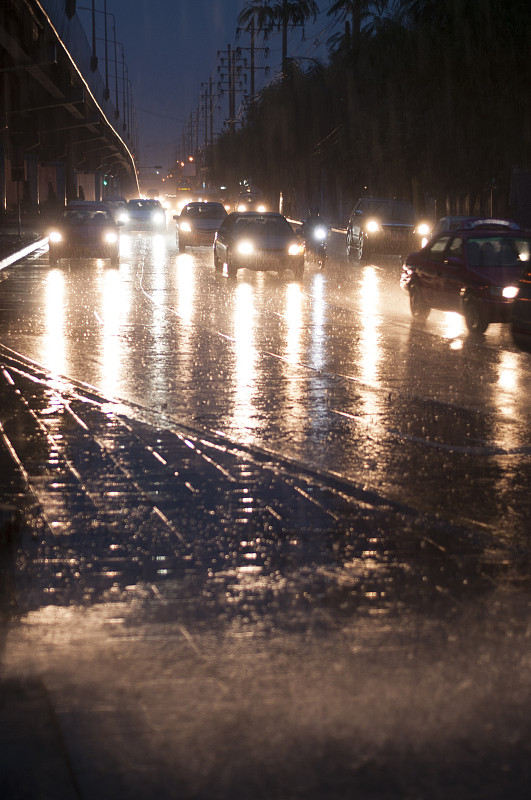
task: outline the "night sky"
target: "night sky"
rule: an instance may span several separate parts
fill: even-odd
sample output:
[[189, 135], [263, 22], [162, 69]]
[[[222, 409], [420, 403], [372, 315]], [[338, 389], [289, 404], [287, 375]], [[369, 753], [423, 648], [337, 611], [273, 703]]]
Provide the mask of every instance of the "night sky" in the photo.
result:
[[[113, 14], [116, 20], [116, 39], [122, 42], [130, 79], [132, 83], [138, 130], [139, 149], [137, 159], [140, 165], [160, 164], [165, 167], [172, 165], [180, 145], [183, 128], [198, 105], [202, 82], [206, 83], [211, 75], [217, 75], [218, 51], [228, 49], [226, 45], [248, 47], [249, 38], [246, 33], [236, 40], [237, 17], [246, 0], [107, 0], [107, 12]], [[306, 39], [293, 35], [291, 54], [301, 58], [320, 56], [327, 57], [324, 43], [331, 33], [331, 22], [323, 11], [315, 25], [306, 31]], [[257, 64], [269, 64], [270, 72], [267, 78], [264, 70], [257, 71], [257, 85], [273, 77], [281, 59], [281, 36], [275, 33], [266, 44], [271, 49], [267, 62], [261, 53], [257, 53]], [[220, 133], [223, 121], [227, 114], [227, 96], [221, 98], [214, 131]], [[90, 36], [91, 12], [78, 10], [78, 15]], [[103, 36], [103, 14], [97, 14], [98, 36]], [[316, 39], [326, 26], [326, 31], [321, 37], [321, 47], [317, 50]], [[96, 9], [104, 10], [103, 0], [96, 0]], [[92, 3], [84, 0], [77, 5], [87, 7]], [[265, 44], [260, 39], [256, 45]], [[321, 3], [324, 9], [329, 3]]]

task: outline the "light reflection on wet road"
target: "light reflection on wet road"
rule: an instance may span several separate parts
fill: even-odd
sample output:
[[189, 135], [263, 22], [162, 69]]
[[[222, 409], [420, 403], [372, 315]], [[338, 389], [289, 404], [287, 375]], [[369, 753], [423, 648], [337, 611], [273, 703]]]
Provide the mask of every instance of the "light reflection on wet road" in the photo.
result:
[[170, 235], [122, 237], [122, 263], [118, 271], [92, 261], [49, 269], [44, 254], [1, 285], [6, 310], [0, 332], [2, 342], [56, 373], [93, 385], [103, 394], [163, 412], [168, 418], [227, 434], [235, 440], [285, 454], [319, 470], [328, 470], [399, 501], [458, 520], [476, 521], [495, 530], [527, 532], [527, 514], [518, 513], [529, 481], [531, 357], [515, 349], [505, 326], [491, 326], [482, 341], [469, 337], [459, 316], [434, 312], [423, 328], [412, 325], [405, 297], [398, 288], [399, 259], [382, 259], [378, 265], [331, 263], [324, 272], [309, 267], [302, 285], [272, 273], [240, 273], [235, 282], [213, 272], [211, 251], [205, 248], [179, 255]]
[[[10, 631], [3, 662], [8, 675], [42, 673], [70, 743], [70, 754], [87, 797], [173, 797], [175, 779], [184, 797], [448, 797], [519, 797], [530, 776], [523, 771], [531, 716], [519, 712], [530, 700], [528, 614], [531, 357], [513, 347], [508, 330], [493, 325], [481, 340], [469, 337], [459, 316], [433, 313], [425, 326], [415, 326], [398, 286], [399, 262], [390, 258], [356, 267], [332, 260], [322, 272], [310, 265], [301, 284], [275, 274], [239, 273], [236, 281], [215, 273], [208, 249], [178, 254], [172, 236], [124, 235], [119, 269], [93, 261], [48, 267], [46, 252], [3, 274], [0, 284], [2, 363], [2, 434], [24, 466], [32, 489], [36, 522], [11, 554], [17, 580], [2, 604], [16, 604], [21, 622]], [[104, 753], [94, 739], [95, 717], [80, 710], [95, 704], [116, 714], [117, 723], [103, 723], [113, 745]], [[83, 760], [87, 747], [99, 765], [90, 779]], [[461, 793], [454, 786], [466, 774]]]

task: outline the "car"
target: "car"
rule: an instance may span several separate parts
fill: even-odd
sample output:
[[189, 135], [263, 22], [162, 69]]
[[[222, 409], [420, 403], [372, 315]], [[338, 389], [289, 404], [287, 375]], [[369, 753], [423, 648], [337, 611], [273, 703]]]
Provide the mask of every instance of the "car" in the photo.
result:
[[110, 211], [116, 221], [126, 225], [129, 221], [129, 214], [127, 202], [124, 197], [116, 196], [108, 196], [103, 199], [103, 202]]
[[346, 242], [347, 258], [352, 261], [360, 261], [364, 255], [376, 252], [382, 253], [386, 252], [403, 254], [411, 251], [422, 242], [422, 237], [429, 233], [430, 227], [428, 223], [420, 220], [412, 204], [405, 200], [397, 198], [379, 198], [367, 196], [360, 199], [350, 214], [346, 232]]
[[246, 211], [256, 211], [262, 213], [268, 211], [268, 208], [266, 203], [260, 192], [251, 190], [240, 192], [235, 202], [235, 211], [242, 213]]
[[442, 233], [430, 240], [424, 248], [407, 256], [402, 267], [400, 285], [409, 295], [410, 309], [413, 317], [424, 321], [432, 308], [463, 313], [468, 331], [483, 333], [491, 322], [510, 322], [512, 306], [519, 292], [518, 281], [531, 256], [531, 234], [517, 227], [499, 225], [488, 219], [484, 220], [479, 219], [465, 228]]
[[112, 264], [119, 264], [119, 244], [120, 224], [116, 222], [108, 208], [102, 203], [95, 201], [74, 201], [68, 204], [60, 216], [48, 231], [49, 255], [50, 264], [55, 265], [59, 259], [68, 257], [77, 258], [81, 257], [110, 259]]
[[216, 202], [192, 202], [185, 206], [179, 215], [174, 215], [173, 218], [176, 222], [176, 240], [180, 252], [184, 252], [186, 246], [199, 245], [213, 245], [216, 231], [227, 216], [227, 212], [223, 204]]
[[437, 221], [430, 233], [429, 238], [433, 238], [443, 232], [452, 231], [473, 226], [479, 222], [483, 224], [489, 221], [494, 225], [504, 227], [512, 227], [516, 229], [520, 227], [515, 221], [509, 219], [499, 218], [487, 218], [475, 216], [444, 216]]
[[130, 230], [140, 230], [163, 231], [166, 229], [166, 217], [164, 209], [158, 199], [135, 198], [128, 201], [129, 222], [128, 226]]
[[518, 293], [513, 303], [511, 311], [511, 331], [514, 343], [519, 347], [527, 351], [531, 351], [531, 259], [525, 266], [518, 283]]
[[224, 219], [216, 234], [214, 244], [214, 266], [217, 271], [221, 271], [226, 263], [228, 276], [236, 276], [238, 269], [269, 270], [280, 272], [291, 270], [297, 280], [302, 279], [304, 271], [304, 245], [284, 216], [275, 212], [233, 212]]

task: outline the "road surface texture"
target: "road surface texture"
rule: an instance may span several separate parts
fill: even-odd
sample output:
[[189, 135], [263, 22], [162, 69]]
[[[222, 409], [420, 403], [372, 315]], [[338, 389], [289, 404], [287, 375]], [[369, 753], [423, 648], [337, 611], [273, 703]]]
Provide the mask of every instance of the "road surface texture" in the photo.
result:
[[[477, 343], [439, 318], [419, 330], [396, 311], [393, 268], [371, 264], [355, 277], [339, 259], [323, 275], [310, 265], [301, 287], [277, 278], [215, 276], [207, 254], [178, 256], [170, 245], [145, 235], [133, 237], [119, 270], [67, 263], [50, 270], [43, 247], [0, 273], [0, 409], [3, 522], [0, 555], [1, 579], [0, 796], [8, 798], [179, 798], [199, 800], [386, 798], [528, 798], [531, 785], [531, 647], [528, 527], [529, 495], [528, 387], [531, 371], [528, 356], [513, 349], [505, 333], [495, 330]], [[384, 310], [342, 301], [358, 281], [379, 281]]]

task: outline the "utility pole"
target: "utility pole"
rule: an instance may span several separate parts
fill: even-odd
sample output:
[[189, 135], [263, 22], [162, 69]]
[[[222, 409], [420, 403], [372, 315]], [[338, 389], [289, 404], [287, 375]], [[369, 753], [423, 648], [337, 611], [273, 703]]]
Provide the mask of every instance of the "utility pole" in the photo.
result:
[[282, 72], [284, 77], [286, 77], [287, 59], [287, 42], [288, 20], [288, 0], [283, 0], [282, 15]]
[[[241, 49], [232, 50], [229, 43], [226, 51], [218, 51], [218, 58], [220, 58], [221, 63], [217, 70], [221, 77], [217, 84], [221, 94], [223, 93], [222, 86], [227, 84], [229, 97], [228, 122], [229, 132], [234, 133], [236, 124], [236, 92], [243, 91], [243, 87], [240, 77], [242, 66], [238, 63], [241, 57]], [[221, 70], [224, 65], [224, 57], [226, 53], [227, 59], [227, 73], [222, 73]], [[244, 78], [246, 81], [246, 74]]]

